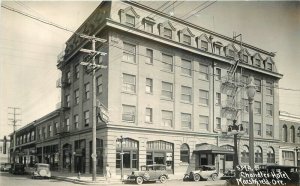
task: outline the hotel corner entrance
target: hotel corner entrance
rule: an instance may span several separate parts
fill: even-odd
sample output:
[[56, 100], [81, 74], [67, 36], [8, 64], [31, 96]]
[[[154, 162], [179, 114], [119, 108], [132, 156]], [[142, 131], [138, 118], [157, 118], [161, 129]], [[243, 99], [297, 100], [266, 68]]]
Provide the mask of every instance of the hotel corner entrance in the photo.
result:
[[195, 166], [196, 169], [201, 166], [206, 165], [216, 165], [220, 163], [216, 162], [218, 160], [216, 157], [221, 154], [222, 155], [231, 155], [235, 152], [231, 149], [223, 147], [219, 147], [215, 145], [204, 143], [202, 144], [197, 144], [195, 149], [193, 153], [197, 154], [196, 155], [196, 159]]

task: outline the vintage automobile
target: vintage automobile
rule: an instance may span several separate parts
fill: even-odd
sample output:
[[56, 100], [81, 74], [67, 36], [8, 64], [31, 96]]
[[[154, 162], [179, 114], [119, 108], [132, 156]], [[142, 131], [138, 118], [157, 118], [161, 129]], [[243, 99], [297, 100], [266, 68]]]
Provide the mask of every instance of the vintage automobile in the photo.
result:
[[50, 165], [48, 164], [41, 163], [37, 163], [36, 165], [35, 163], [34, 171], [32, 173], [32, 179], [39, 178], [51, 178]]
[[25, 174], [25, 166], [23, 164], [19, 163], [15, 163], [11, 164], [11, 166], [10, 173], [15, 174]]
[[11, 164], [9, 163], [3, 163], [1, 166], [1, 171], [6, 172], [10, 172], [11, 168]]
[[166, 165], [159, 164], [155, 164], [153, 165], [147, 165], [141, 166], [141, 167], [140, 171], [133, 171], [131, 175], [128, 175], [127, 180], [126, 178], [125, 182], [134, 182], [138, 184], [142, 184], [143, 182], [154, 181], [158, 181], [158, 179], [161, 183], [165, 183], [168, 178], [168, 174], [166, 169]]
[[235, 170], [227, 170], [220, 179], [221, 180], [227, 180], [235, 178]]
[[213, 181], [217, 179], [218, 175], [217, 171], [216, 170], [215, 166], [211, 165], [203, 165], [205, 166], [200, 166], [197, 170], [193, 171], [188, 174], [185, 174], [183, 180], [186, 181], [190, 180], [191, 181], [209, 180], [211, 180]]

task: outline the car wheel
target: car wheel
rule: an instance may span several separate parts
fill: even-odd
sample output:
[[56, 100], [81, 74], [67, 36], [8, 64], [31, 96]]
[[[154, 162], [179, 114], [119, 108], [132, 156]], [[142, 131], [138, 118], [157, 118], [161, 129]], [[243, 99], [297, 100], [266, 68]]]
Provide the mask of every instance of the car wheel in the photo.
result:
[[136, 183], [139, 185], [143, 183], [143, 178], [141, 177], [137, 177], [136, 179]]
[[162, 175], [159, 180], [160, 180], [161, 183], [165, 183], [167, 179], [165, 175]]
[[218, 174], [212, 174], [211, 176], [211, 180], [214, 181], [216, 180], [218, 176], [216, 175]]
[[201, 177], [199, 174], [195, 174], [194, 177], [194, 181], [200, 181]]

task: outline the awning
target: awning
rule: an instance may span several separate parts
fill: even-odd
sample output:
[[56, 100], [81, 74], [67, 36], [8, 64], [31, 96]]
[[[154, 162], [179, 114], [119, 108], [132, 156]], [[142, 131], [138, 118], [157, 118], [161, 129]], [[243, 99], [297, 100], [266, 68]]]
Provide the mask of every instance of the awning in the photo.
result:
[[234, 151], [232, 149], [228, 149], [224, 147], [220, 147], [215, 145], [209, 144], [198, 144], [200, 145], [196, 145], [196, 147], [194, 151], [195, 152], [205, 153], [220, 154], [234, 154]]

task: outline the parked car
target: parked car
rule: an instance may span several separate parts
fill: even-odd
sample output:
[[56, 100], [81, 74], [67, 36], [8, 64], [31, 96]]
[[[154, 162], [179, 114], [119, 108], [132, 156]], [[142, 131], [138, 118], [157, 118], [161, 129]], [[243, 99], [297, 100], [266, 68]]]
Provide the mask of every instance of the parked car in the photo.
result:
[[35, 163], [34, 170], [32, 173], [32, 179], [39, 178], [51, 178], [51, 176], [50, 165], [48, 164], [41, 163], [37, 163], [36, 165]]
[[10, 173], [15, 174], [24, 174], [25, 172], [25, 166], [23, 164], [19, 163], [15, 163], [11, 164], [11, 166]]
[[5, 164], [1, 164], [1, 169], [0, 170], [4, 172], [10, 172], [11, 166], [11, 164], [9, 163], [3, 163]]
[[230, 170], [226, 171], [220, 179], [221, 180], [228, 180], [234, 178], [235, 178], [235, 170]]
[[216, 170], [215, 166], [211, 165], [207, 165], [203, 166], [200, 166], [197, 170], [193, 171], [192, 170], [189, 174], [185, 174], [183, 180], [185, 181], [189, 180], [192, 181], [209, 180], [213, 180], [213, 181], [217, 179], [218, 175], [217, 171]]
[[169, 177], [166, 169], [166, 165], [159, 164], [156, 164], [152, 165], [147, 165], [141, 166], [141, 167], [140, 171], [133, 171], [131, 175], [128, 175], [127, 181], [126, 179], [125, 182], [134, 182], [138, 184], [142, 184], [143, 182], [154, 181], [160, 181], [161, 183], [165, 183]]

